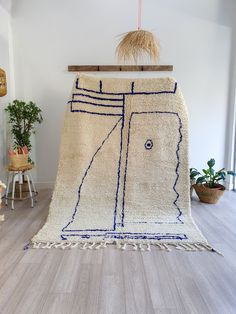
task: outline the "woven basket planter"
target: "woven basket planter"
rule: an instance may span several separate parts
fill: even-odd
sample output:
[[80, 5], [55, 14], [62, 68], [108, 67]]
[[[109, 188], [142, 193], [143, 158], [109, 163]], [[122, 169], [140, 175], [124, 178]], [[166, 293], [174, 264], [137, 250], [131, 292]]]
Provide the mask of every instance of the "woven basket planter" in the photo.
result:
[[20, 153], [22, 154], [11, 155], [10, 158], [10, 166], [15, 167], [13, 168], [18, 168], [23, 167], [27, 165], [28, 165], [28, 154]]
[[6, 78], [6, 74], [4, 70], [0, 69], [0, 97], [2, 97], [6, 95], [7, 93], [7, 87]]
[[212, 204], [216, 204], [219, 200], [220, 198], [223, 194], [225, 190], [225, 188], [224, 186], [220, 184], [216, 184], [215, 187], [216, 188], [210, 188], [206, 185], [200, 185], [194, 184], [193, 187], [201, 202]]

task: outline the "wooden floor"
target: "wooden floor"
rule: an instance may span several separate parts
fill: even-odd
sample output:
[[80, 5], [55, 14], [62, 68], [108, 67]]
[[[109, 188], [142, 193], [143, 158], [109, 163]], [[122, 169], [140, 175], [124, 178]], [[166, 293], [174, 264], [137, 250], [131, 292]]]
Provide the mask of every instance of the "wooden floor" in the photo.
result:
[[15, 211], [3, 208], [6, 221], [0, 226], [0, 313], [7, 314], [61, 313], [65, 314], [76, 313], [90, 314], [94, 313], [107, 314], [116, 314], [131, 313], [135, 314], [156, 313], [165, 314], [170, 313], [189, 314], [194, 313], [205, 314], [209, 313], [220, 314], [236, 313], [236, 192], [226, 192], [219, 204], [215, 205], [200, 204], [196, 198], [192, 203], [194, 219], [211, 244], [224, 253], [224, 258], [215, 253], [203, 252], [202, 253], [174, 251], [168, 253], [154, 249], [150, 252], [122, 251], [115, 248], [99, 250], [62, 250], [58, 249], [46, 250], [29, 250], [23, 251], [23, 247], [42, 225], [47, 215], [51, 191], [42, 191], [39, 196], [39, 202], [34, 209], [30, 208], [28, 203], [17, 203]]

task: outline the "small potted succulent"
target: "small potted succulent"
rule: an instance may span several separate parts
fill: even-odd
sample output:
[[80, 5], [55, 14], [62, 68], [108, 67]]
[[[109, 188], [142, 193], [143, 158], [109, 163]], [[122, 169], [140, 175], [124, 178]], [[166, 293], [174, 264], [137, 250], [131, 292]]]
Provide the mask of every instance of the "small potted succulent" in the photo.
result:
[[208, 168], [202, 170], [203, 173], [198, 172], [195, 168], [195, 170], [198, 174], [196, 173], [195, 177], [196, 179], [196, 184], [192, 185], [201, 202], [213, 204], [217, 203], [220, 198], [223, 194], [225, 190], [225, 188], [222, 184], [218, 183], [221, 181], [225, 181], [227, 175], [231, 175], [235, 176], [236, 174], [232, 171], [228, 171], [224, 168], [221, 169], [217, 171], [214, 170], [215, 160], [212, 158], [207, 162]]

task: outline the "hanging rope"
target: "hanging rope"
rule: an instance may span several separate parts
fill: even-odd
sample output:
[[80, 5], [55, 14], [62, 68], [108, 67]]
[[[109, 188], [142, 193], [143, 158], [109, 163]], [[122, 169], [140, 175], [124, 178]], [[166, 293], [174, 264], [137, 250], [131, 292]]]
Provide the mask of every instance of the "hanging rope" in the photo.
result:
[[138, 30], [142, 29], [141, 28], [141, 23], [142, 9], [142, 0], [138, 0]]

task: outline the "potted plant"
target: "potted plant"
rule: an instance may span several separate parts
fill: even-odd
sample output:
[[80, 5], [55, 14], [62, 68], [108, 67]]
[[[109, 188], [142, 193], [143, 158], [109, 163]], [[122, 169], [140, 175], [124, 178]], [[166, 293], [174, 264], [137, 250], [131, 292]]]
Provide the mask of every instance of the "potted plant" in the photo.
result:
[[202, 170], [203, 173], [198, 172], [195, 177], [197, 177], [196, 182], [193, 186], [201, 202], [213, 204], [217, 203], [220, 198], [223, 194], [225, 190], [225, 187], [218, 182], [223, 181], [225, 181], [227, 175], [236, 175], [233, 171], [228, 171], [224, 168], [221, 169], [217, 171], [214, 170], [215, 160], [212, 158], [207, 162], [208, 168]]
[[[28, 103], [19, 100], [15, 100], [7, 106], [5, 110], [8, 114], [9, 118], [8, 121], [11, 126], [11, 132], [13, 136], [13, 145], [14, 151], [10, 151], [9, 155], [17, 153], [17, 160], [18, 165], [20, 165], [19, 161], [24, 161], [24, 159], [27, 164], [27, 158], [29, 163], [34, 164], [29, 155], [32, 148], [31, 141], [31, 135], [35, 133], [35, 127], [37, 123], [41, 123], [43, 120], [41, 113], [41, 109], [34, 103], [30, 100]], [[16, 186], [16, 195], [21, 196], [20, 189], [23, 193], [23, 196], [28, 193], [28, 187], [27, 183], [24, 179], [24, 174], [23, 177], [23, 181], [21, 190], [18, 183]]]
[[190, 196], [192, 197], [193, 190], [193, 186], [196, 182], [196, 178], [199, 174], [200, 176], [200, 174], [196, 168], [190, 168], [190, 175], [189, 173], [190, 177]]
[[[31, 151], [32, 147], [30, 138], [32, 134], [35, 134], [35, 127], [36, 123], [40, 124], [43, 120], [41, 113], [41, 109], [34, 103], [31, 101], [27, 103], [19, 100], [15, 100], [7, 106], [5, 110], [8, 113], [9, 117], [8, 123], [9, 122], [11, 126], [11, 132], [13, 136], [14, 146], [15, 149], [27, 147], [29, 153]], [[29, 157], [29, 162], [33, 163], [31, 159]]]

